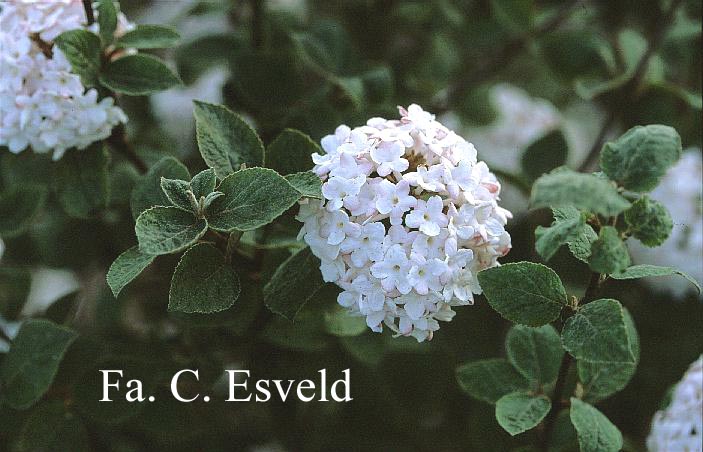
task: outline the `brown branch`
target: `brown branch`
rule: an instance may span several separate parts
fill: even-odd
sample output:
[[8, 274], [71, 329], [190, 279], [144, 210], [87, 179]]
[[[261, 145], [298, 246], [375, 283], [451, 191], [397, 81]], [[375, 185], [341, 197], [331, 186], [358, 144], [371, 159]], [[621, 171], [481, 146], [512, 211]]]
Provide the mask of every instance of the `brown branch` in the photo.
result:
[[578, 169], [581, 172], [591, 172], [594, 168], [600, 155], [600, 152], [605, 142], [607, 135], [613, 124], [617, 120], [618, 114], [616, 110], [612, 110], [604, 121], [598, 134], [586, 157], [581, 164]]
[[114, 127], [111, 135], [105, 141], [114, 149], [124, 156], [127, 160], [131, 162], [138, 171], [143, 174], [147, 172], [148, 169], [146, 163], [139, 157], [131, 144], [126, 137], [126, 130], [123, 124]]
[[85, 10], [87, 22], [88, 27], [89, 26], [95, 23], [95, 19], [91, 0], [82, 0], [83, 5]]
[[[566, 383], [571, 365], [574, 360], [568, 352], [565, 352], [562, 358], [552, 398], [552, 407], [544, 422], [544, 429], [541, 433], [540, 443], [543, 450], [547, 451], [556, 419], [561, 409], [569, 404], [564, 399], [565, 395]], [[579, 303], [584, 304], [596, 297], [600, 288], [601, 280], [601, 274], [593, 272], [585, 292]], [[566, 317], [571, 317], [576, 311], [571, 309]]]

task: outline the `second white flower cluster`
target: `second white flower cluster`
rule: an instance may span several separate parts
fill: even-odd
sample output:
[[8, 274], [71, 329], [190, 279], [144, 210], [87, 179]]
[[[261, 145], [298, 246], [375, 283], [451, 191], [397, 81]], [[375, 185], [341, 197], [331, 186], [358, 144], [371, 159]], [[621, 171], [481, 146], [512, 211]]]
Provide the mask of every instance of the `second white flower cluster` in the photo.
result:
[[[0, 144], [8, 147], [11, 152], [18, 153], [29, 147], [36, 153], [53, 152], [53, 159], [59, 159], [68, 148], [76, 147], [80, 149], [109, 136], [114, 126], [127, 121], [124, 112], [114, 104], [114, 99], [108, 96], [99, 101], [96, 89], [85, 89], [79, 76], [73, 73], [71, 65], [58, 47], [52, 43], [62, 32], [74, 29], [86, 28], [86, 18], [82, 2], [78, 0], [56, 0], [49, 2], [33, 2], [25, 0], [13, 0], [0, 5]], [[117, 34], [121, 33], [133, 27], [120, 13]], [[97, 31], [97, 23], [92, 28]]]
[[429, 340], [439, 328], [439, 321], [450, 321], [455, 314], [452, 306], [472, 304], [474, 295], [481, 292], [476, 275], [480, 270], [497, 265], [497, 259], [510, 251], [511, 240], [504, 227], [512, 214], [498, 205], [500, 185], [485, 163], [477, 161], [474, 146], [438, 122], [418, 105], [411, 105], [407, 110], [400, 107], [401, 120], [370, 119], [366, 125], [352, 129], [343, 125], [322, 140], [325, 155], [313, 154], [314, 171], [324, 182], [322, 186], [324, 201], [304, 200], [298, 218], [305, 223], [300, 234], [320, 261], [324, 280], [334, 282], [343, 289], [337, 301], [354, 314], [365, 316], [368, 327], [379, 333], [385, 325], [399, 335], [412, 336], [419, 341]]

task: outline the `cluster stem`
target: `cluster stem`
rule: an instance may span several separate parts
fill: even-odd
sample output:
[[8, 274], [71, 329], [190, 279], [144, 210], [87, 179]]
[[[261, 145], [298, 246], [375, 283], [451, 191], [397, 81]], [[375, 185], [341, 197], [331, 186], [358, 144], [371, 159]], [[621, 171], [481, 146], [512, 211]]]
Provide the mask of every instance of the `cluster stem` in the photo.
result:
[[[540, 441], [542, 450], [547, 451], [557, 417], [562, 408], [568, 406], [568, 402], [564, 399], [567, 380], [571, 366], [574, 361], [571, 355], [566, 351], [562, 358], [552, 398], [553, 405], [544, 422], [544, 428], [541, 433], [541, 439]], [[579, 301], [579, 305], [584, 304], [595, 299], [600, 288], [602, 278], [600, 273], [592, 272], [589, 283], [582, 298]], [[576, 309], [570, 309], [563, 320], [565, 320], [574, 315]]]

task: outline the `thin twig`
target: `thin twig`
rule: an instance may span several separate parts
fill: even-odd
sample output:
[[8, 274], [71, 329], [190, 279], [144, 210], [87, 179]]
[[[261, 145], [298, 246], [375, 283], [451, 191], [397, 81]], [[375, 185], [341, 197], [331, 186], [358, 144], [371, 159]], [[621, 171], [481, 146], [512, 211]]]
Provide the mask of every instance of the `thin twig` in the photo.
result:
[[[544, 429], [541, 436], [541, 446], [544, 451], [548, 450], [549, 443], [557, 416], [565, 404], [564, 402], [566, 383], [573, 359], [569, 353], [565, 352], [562, 358], [552, 398], [553, 405], [544, 422]], [[601, 283], [601, 274], [593, 272], [590, 279], [589, 284], [579, 304], [584, 304], [596, 297]], [[572, 316], [576, 311], [571, 309], [566, 318]]]
[[88, 27], [89, 26], [95, 23], [95, 19], [91, 0], [82, 0], [83, 5], [85, 10], [87, 22]]
[[586, 157], [577, 170], [581, 172], [591, 172], [595, 166], [599, 157], [601, 149], [605, 143], [606, 138], [608, 133], [618, 116], [616, 110], [612, 110], [604, 121], [596, 138]]
[[126, 137], [126, 128], [121, 124], [114, 128], [111, 135], [107, 138], [106, 142], [133, 164], [138, 171], [143, 174], [147, 172], [148, 168], [145, 162], [139, 157], [131, 144]]

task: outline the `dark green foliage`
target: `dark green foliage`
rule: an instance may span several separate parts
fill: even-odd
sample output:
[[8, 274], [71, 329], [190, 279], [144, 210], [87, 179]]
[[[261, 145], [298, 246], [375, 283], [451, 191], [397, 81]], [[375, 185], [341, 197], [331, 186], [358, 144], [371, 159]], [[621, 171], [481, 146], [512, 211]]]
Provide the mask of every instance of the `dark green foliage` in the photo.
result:
[[[658, 290], [656, 276], [693, 278], [676, 269], [629, 259], [623, 241], [656, 245], [665, 239], [671, 224], [680, 225], [673, 199], [657, 198], [674, 214], [670, 221], [662, 206], [645, 197], [686, 148], [701, 147], [700, 4], [646, 0], [636, 6], [620, 2], [546, 2], [499, 0], [240, 2], [119, 2], [95, 1], [97, 29], [68, 31], [54, 41], [87, 87], [113, 99], [130, 119], [100, 146], [70, 150], [58, 161], [29, 149], [15, 155], [0, 147], [0, 316], [0, 385], [0, 449], [9, 451], [102, 450], [129, 451], [246, 450], [268, 446], [288, 450], [531, 450], [544, 442], [549, 450], [643, 450], [653, 416], [666, 392], [700, 353], [703, 307], [693, 290], [683, 296]], [[397, 105], [418, 104], [477, 147], [477, 159], [488, 161], [502, 188], [500, 205], [514, 211], [508, 226], [513, 249], [490, 270], [470, 269], [484, 291], [424, 343], [396, 335], [385, 323], [382, 333], [371, 333], [362, 316], [350, 316], [337, 302], [338, 286], [322, 282], [319, 260], [298, 240], [297, 203], [321, 200], [321, 178], [312, 172], [312, 153], [324, 154], [319, 141], [341, 124], [357, 127], [374, 117], [397, 118]], [[288, 401], [227, 403], [227, 369], [250, 369], [249, 390], [257, 379], [315, 379], [323, 367], [333, 380], [350, 368], [353, 403], [299, 403], [292, 388]], [[525, 143], [491, 142], [498, 113], [491, 88], [505, 81], [556, 107], [559, 123], [534, 132], [532, 124], [539, 112], [525, 111], [514, 118], [508, 136], [525, 137]], [[74, 271], [81, 287], [42, 310], [35, 305], [44, 267]], [[102, 402], [101, 368], [125, 370], [110, 403]], [[201, 397], [194, 403], [175, 402], [168, 387], [175, 371], [198, 368], [200, 379], [186, 373], [179, 386], [182, 395]], [[131, 20], [152, 16], [156, 22], [115, 37], [119, 10]], [[130, 378], [143, 381], [145, 402], [126, 402], [126, 384]], [[188, 107], [156, 108], [175, 98], [209, 100]], [[195, 122], [180, 119], [175, 133], [172, 124], [194, 110]], [[179, 92], [180, 78], [193, 90]], [[667, 7], [679, 5], [668, 22]], [[141, 97], [171, 89], [159, 98]], [[646, 276], [657, 288], [641, 283]]]

